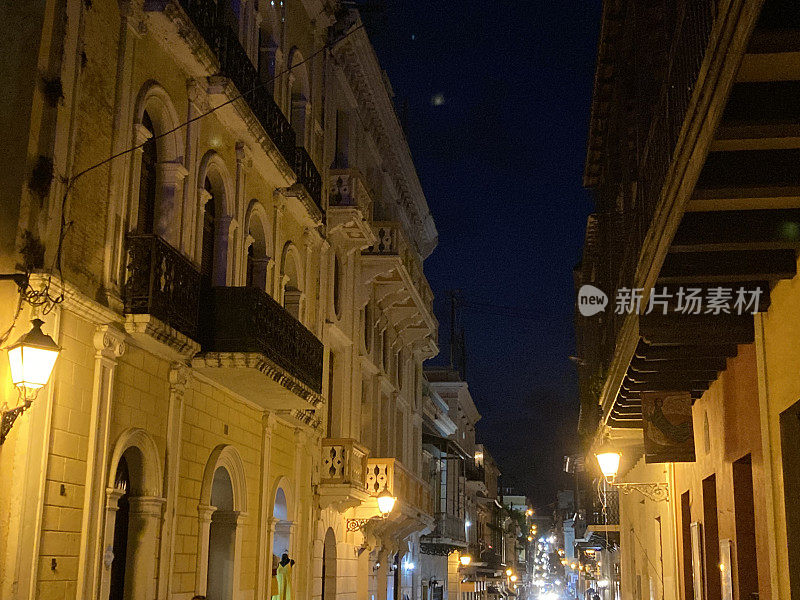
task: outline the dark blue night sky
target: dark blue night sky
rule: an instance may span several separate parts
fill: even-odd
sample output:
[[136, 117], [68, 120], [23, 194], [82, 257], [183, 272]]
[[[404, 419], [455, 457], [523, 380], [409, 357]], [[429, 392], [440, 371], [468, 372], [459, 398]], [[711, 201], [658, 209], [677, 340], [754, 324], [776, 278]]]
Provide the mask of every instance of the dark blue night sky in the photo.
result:
[[572, 268], [579, 261], [586, 216], [591, 210], [590, 194], [581, 187], [601, 0], [431, 1], [386, 0], [384, 9], [365, 16], [372, 39], [395, 90], [398, 109], [406, 103], [408, 137], [424, 189], [439, 232], [439, 246], [424, 265], [436, 296], [442, 352], [436, 363], [446, 362], [449, 320], [446, 290], [461, 288], [465, 301], [513, 307], [513, 311], [466, 310], [462, 313], [466, 334], [469, 385], [482, 416], [477, 431], [504, 471], [542, 507], [552, 502], [560, 484], [561, 457], [575, 447], [578, 405], [576, 371], [568, 356], [574, 354]]

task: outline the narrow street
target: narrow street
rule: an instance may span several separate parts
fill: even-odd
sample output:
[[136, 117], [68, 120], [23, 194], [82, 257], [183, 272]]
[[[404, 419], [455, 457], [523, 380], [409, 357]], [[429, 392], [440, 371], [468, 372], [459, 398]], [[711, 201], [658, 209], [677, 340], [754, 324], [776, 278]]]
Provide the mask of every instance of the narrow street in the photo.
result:
[[0, 225], [0, 600], [800, 600], [800, 410], [800, 0], [461, 0], [8, 0], [1, 2]]

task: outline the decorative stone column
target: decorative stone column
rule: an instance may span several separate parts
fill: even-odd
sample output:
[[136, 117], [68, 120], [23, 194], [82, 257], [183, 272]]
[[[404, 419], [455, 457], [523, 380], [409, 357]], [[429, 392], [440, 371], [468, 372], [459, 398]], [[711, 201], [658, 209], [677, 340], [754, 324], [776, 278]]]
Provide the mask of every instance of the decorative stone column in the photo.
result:
[[129, 497], [129, 529], [128, 536], [129, 540], [126, 561], [126, 571], [131, 575], [125, 579], [126, 597], [132, 600], [149, 600], [155, 596], [155, 558], [158, 553], [158, 536], [164, 502], [163, 498], [140, 496]]
[[272, 496], [271, 469], [272, 434], [276, 420], [272, 413], [264, 412], [262, 416], [262, 439], [261, 450], [260, 497], [258, 527], [259, 550], [256, 577], [256, 600], [264, 600], [268, 599], [271, 576], [271, 568], [272, 544], [274, 529], [274, 520], [271, 516], [273, 500]]
[[118, 358], [124, 354], [126, 347], [124, 340], [125, 334], [109, 324], [97, 328], [93, 339], [96, 351], [86, 470], [86, 479], [84, 491], [76, 596], [78, 600], [92, 600], [97, 597], [102, 554], [101, 545], [101, 536], [103, 517], [99, 509], [105, 503], [106, 471], [110, 456], [109, 439], [109, 428], [114, 376]]
[[[273, 194], [273, 199], [275, 203], [273, 217], [273, 238], [272, 245], [277, 261], [279, 256], [282, 262], [283, 245], [281, 241], [283, 215], [285, 211], [285, 200], [280, 189], [276, 189]], [[282, 292], [283, 284], [281, 271], [284, 269], [282, 263], [279, 267], [274, 269], [274, 279], [272, 283], [272, 296], [280, 302], [282, 301]]]
[[182, 204], [180, 190], [183, 181], [189, 172], [182, 163], [177, 161], [158, 162], [156, 186], [161, 191], [155, 209], [154, 233], [160, 236], [174, 247], [179, 247], [180, 239], [180, 224], [182, 220]]
[[272, 590], [272, 558], [276, 527], [279, 521], [273, 517], [268, 518], [267, 531], [267, 545], [268, 555], [266, 576], [265, 597], [267, 600], [271, 599], [272, 595], [275, 590]]
[[162, 531], [160, 536], [158, 588], [156, 597], [160, 600], [166, 600], [169, 596], [172, 583], [173, 561], [175, 538], [175, 523], [177, 507], [180, 454], [182, 439], [185, 391], [191, 378], [191, 370], [183, 364], [175, 363], [171, 367], [169, 374], [170, 392], [167, 431], [165, 482], [163, 493], [166, 499]]
[[103, 572], [100, 579], [100, 586], [98, 598], [108, 598], [110, 591], [110, 571], [114, 560], [126, 560], [126, 557], [120, 557], [114, 556], [113, 550], [114, 540], [114, 534], [119, 500], [124, 495], [127, 490], [122, 488], [115, 487], [106, 489], [105, 512], [105, 528], [102, 541], [102, 566]]
[[216, 507], [209, 505], [198, 505], [198, 549], [196, 559], [196, 570], [195, 593], [198, 595], [205, 595], [207, 590], [207, 582], [210, 529], [211, 520]]

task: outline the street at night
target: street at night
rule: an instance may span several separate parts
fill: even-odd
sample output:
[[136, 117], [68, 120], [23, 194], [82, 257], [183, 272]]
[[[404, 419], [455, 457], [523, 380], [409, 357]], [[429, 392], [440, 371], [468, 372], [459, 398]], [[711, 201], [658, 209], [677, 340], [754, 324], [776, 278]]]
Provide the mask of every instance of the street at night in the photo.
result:
[[800, 365], [800, 2], [796, 0], [462, 0], [0, 0], [0, 138], [4, 139], [0, 186], [0, 600], [800, 600]]

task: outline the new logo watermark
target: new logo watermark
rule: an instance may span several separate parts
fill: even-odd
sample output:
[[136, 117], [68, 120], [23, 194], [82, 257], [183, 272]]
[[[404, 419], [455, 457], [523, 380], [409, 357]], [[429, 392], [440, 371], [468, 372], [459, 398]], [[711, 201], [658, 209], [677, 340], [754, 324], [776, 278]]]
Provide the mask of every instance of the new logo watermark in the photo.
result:
[[578, 296], [578, 309], [581, 315], [585, 317], [589, 317], [605, 310], [608, 303], [608, 297], [601, 289], [589, 284], [585, 284], [579, 289]]
[[[621, 288], [617, 290], [614, 299], [614, 314], [648, 314], [719, 315], [736, 315], [755, 314], [759, 312], [761, 297], [767, 293], [763, 287], [757, 286], [750, 288], [741, 286], [737, 288], [721, 286], [693, 287], [657, 287], [652, 289], [648, 298], [645, 297], [643, 288]], [[604, 311], [610, 302], [605, 292], [590, 284], [585, 284], [579, 289], [577, 303], [580, 314], [585, 317], [590, 317]]]

